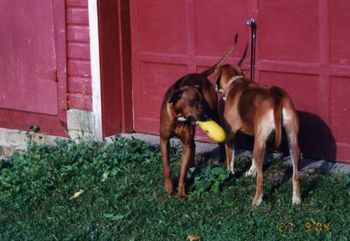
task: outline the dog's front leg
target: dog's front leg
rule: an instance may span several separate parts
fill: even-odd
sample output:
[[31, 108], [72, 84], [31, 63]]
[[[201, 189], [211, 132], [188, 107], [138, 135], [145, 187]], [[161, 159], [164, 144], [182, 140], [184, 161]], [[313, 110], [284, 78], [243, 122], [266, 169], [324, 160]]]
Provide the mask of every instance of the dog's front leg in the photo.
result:
[[177, 195], [180, 199], [181, 198], [185, 197], [186, 193], [186, 178], [188, 169], [191, 162], [194, 158], [195, 148], [195, 144], [196, 143], [192, 142], [188, 144], [183, 144], [183, 150], [181, 162], [180, 176], [179, 178], [178, 191]]
[[164, 185], [166, 191], [170, 196], [174, 191], [173, 184], [171, 174], [171, 172], [169, 160], [169, 153], [168, 149], [169, 139], [165, 138], [161, 138], [160, 140], [160, 144], [162, 159], [163, 167]]

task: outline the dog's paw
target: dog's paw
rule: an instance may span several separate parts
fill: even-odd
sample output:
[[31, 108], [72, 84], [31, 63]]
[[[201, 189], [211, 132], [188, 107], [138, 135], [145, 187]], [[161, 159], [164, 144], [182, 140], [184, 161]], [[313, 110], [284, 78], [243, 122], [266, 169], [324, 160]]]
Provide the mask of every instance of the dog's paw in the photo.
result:
[[237, 174], [236, 173], [236, 170], [233, 168], [227, 168], [228, 171], [233, 175]]
[[172, 195], [174, 192], [173, 184], [171, 179], [165, 179], [164, 182], [164, 186], [166, 191], [168, 195]]
[[301, 197], [296, 195], [297, 194], [293, 193], [292, 201], [292, 205], [300, 205], [301, 203]]
[[180, 186], [177, 193], [177, 198], [182, 199], [186, 197], [185, 188], [183, 187], [181, 188]]
[[255, 164], [254, 160], [253, 160], [249, 170], [243, 175], [247, 177], [249, 176], [254, 177], [255, 177], [257, 173]]
[[252, 202], [252, 205], [257, 207], [257, 206], [261, 205], [261, 204], [263, 201], [263, 194], [262, 194], [259, 196], [254, 198]]
[[255, 177], [257, 173], [255, 168], [251, 168], [246, 172], [245, 172], [244, 176], [247, 177]]

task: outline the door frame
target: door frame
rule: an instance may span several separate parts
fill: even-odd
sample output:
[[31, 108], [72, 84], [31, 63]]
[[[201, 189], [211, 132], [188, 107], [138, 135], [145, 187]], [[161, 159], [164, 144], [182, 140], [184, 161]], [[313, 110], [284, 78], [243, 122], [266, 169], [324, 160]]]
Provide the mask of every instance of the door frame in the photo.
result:
[[92, 93], [92, 102], [95, 128], [94, 132], [96, 138], [99, 139], [123, 132], [130, 132], [133, 130], [132, 99], [131, 68], [130, 18], [129, 15], [129, 1], [119, 0], [112, 0], [108, 1], [100, 0], [89, 0], [88, 4], [89, 10], [90, 43], [91, 65]]

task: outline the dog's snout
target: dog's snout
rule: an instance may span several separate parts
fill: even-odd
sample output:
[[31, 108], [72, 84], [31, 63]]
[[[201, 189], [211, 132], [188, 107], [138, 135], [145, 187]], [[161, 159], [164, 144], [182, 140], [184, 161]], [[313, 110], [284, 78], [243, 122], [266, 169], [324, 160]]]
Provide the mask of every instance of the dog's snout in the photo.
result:
[[198, 116], [198, 120], [203, 121], [208, 120], [209, 119], [209, 115], [206, 114], [206, 113], [202, 113]]

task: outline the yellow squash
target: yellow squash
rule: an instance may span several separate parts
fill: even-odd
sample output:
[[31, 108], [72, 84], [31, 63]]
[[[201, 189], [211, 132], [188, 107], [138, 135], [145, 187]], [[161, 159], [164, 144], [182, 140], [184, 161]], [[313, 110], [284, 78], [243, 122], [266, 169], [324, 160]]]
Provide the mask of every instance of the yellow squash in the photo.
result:
[[217, 142], [221, 142], [225, 141], [226, 137], [224, 130], [214, 121], [210, 119], [206, 121], [198, 121], [198, 124], [203, 131], [214, 141]]

